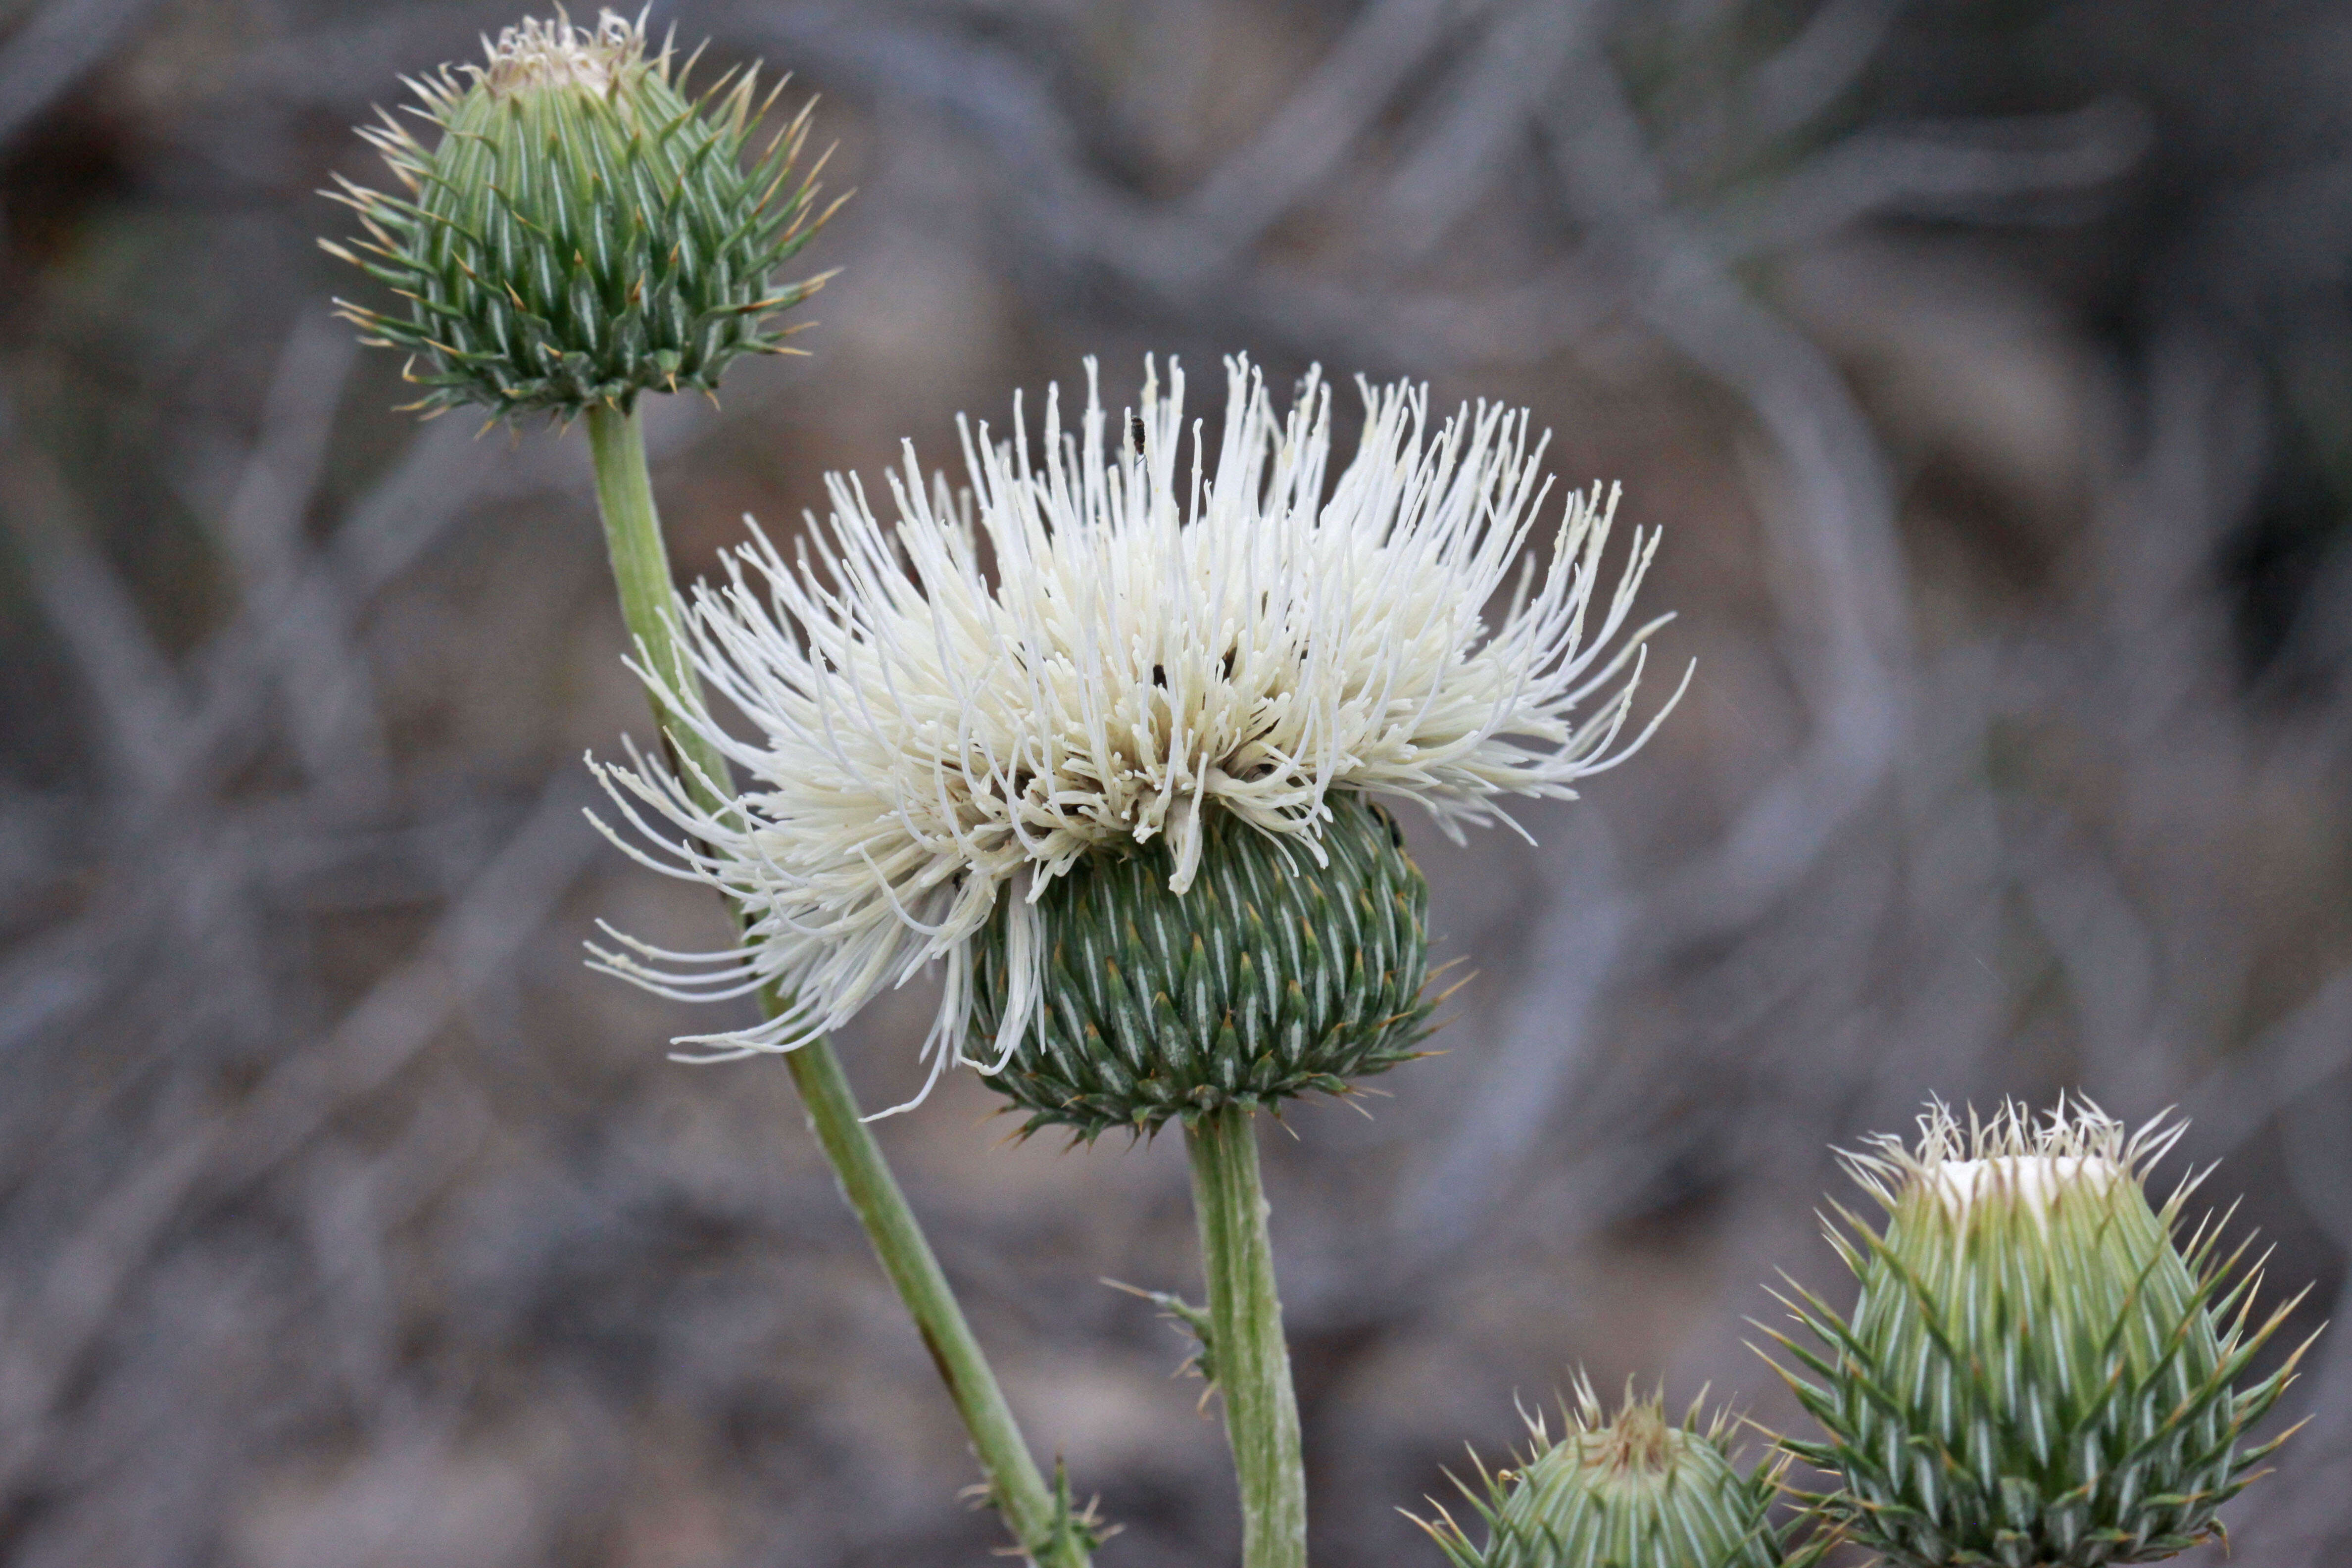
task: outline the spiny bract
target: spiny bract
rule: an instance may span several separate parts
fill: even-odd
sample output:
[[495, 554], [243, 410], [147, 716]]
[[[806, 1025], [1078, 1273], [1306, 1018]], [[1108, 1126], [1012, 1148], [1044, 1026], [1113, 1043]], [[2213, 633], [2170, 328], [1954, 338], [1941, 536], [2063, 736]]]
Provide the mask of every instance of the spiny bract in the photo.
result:
[[[1346, 1093], [1349, 1079], [1382, 1071], [1413, 1056], [1433, 1004], [1421, 997], [1426, 968], [1426, 887], [1389, 814], [1354, 792], [1339, 792], [1321, 837], [1326, 864], [1216, 808], [1209, 814], [1198, 875], [1185, 895], [1169, 890], [1174, 852], [1164, 838], [1133, 851], [1102, 851], [1050, 886], [1037, 905], [1044, 957], [1044, 1005], [992, 1085], [1030, 1113], [1024, 1131], [1062, 1124], [1090, 1137], [1115, 1126], [1145, 1131], [1234, 1104], [1264, 1108], [1310, 1090]], [[1023, 967], [1007, 951], [1008, 920], [991, 925], [975, 952], [972, 1032], [979, 1042], [992, 1039]]]
[[1540, 1418], [1530, 1418], [1534, 1455], [1516, 1471], [1479, 1472], [1480, 1487], [1461, 1489], [1486, 1527], [1486, 1543], [1477, 1546], [1442, 1507], [1436, 1523], [1421, 1521], [1457, 1568], [1805, 1568], [1826, 1552], [1827, 1537], [1790, 1549], [1769, 1520], [1782, 1467], [1769, 1464], [1744, 1473], [1734, 1461], [1723, 1416], [1700, 1426], [1696, 1405], [1679, 1425], [1668, 1419], [1659, 1401], [1629, 1396], [1616, 1416], [1605, 1417], [1589, 1384], [1579, 1380], [1577, 1406], [1559, 1442], [1550, 1443]]
[[823, 278], [772, 288], [770, 275], [813, 235], [814, 174], [785, 189], [809, 122], [805, 108], [753, 160], [743, 157], [753, 127], [775, 98], [757, 99], [753, 71], [731, 72], [693, 100], [683, 91], [691, 59], [673, 76], [670, 47], [648, 58], [643, 26], [606, 11], [594, 29], [530, 20], [502, 32], [486, 65], [443, 70], [408, 83], [422, 102], [410, 110], [438, 132], [431, 148], [392, 115], [361, 132], [383, 155], [406, 194], [383, 194], [339, 177], [336, 197], [357, 211], [367, 237], [352, 247], [320, 242], [399, 293], [406, 309], [384, 311], [338, 300], [372, 344], [410, 351], [409, 378], [427, 390], [415, 405], [435, 412], [470, 403], [505, 417], [540, 411], [566, 418], [600, 404], [627, 410], [641, 391], [715, 390], [727, 365], [741, 353], [783, 352], [770, 319], [815, 291]]
[[1940, 1105], [1923, 1116], [1917, 1151], [1887, 1135], [1845, 1163], [1891, 1215], [1882, 1235], [1843, 1210], [1830, 1236], [1863, 1287], [1851, 1320], [1801, 1290], [1791, 1310], [1824, 1347], [1820, 1353], [1774, 1335], [1814, 1378], [1788, 1374], [1797, 1396], [1828, 1431], [1827, 1442], [1787, 1444], [1799, 1458], [1840, 1478], [1843, 1489], [1815, 1500], [1860, 1543], [1916, 1568], [1995, 1563], [2006, 1568], [2089, 1568], [2168, 1557], [2221, 1531], [2214, 1510], [2244, 1486], [2273, 1445], [2241, 1452], [2238, 1443], [2279, 1395], [2294, 1363], [2242, 1390], [2240, 1377], [2294, 1302], [2247, 1333], [2255, 1274], [2224, 1286], [2239, 1255], [2218, 1256], [2218, 1226], [2209, 1219], [2179, 1247], [2172, 1237], [2199, 1177], [2184, 1181], [2159, 1211], [2145, 1196], [2144, 1173], [2182, 1131], [2156, 1121], [2135, 1134], [2080, 1100], [2036, 1123], [2016, 1105], [1964, 1132]]

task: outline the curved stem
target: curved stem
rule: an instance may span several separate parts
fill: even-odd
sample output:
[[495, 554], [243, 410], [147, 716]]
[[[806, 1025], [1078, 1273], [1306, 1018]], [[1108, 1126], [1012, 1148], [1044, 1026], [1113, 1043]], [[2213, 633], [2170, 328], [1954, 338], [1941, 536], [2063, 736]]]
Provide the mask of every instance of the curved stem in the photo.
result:
[[[938, 1262], [869, 1129], [861, 1120], [847, 1078], [828, 1042], [817, 1040], [787, 1054], [786, 1064], [806, 1108], [809, 1125], [835, 1173], [841, 1188], [913, 1320], [967, 1427], [990, 1492], [1016, 1540], [1039, 1568], [1087, 1568], [1090, 1524], [1072, 1512], [1066, 1483], [1047, 1485]], [[586, 415], [600, 508], [625, 623], [647, 666], [667, 675], [682, 695], [699, 691], [698, 679], [681, 653], [674, 621], [675, 587], [650, 486], [639, 415], [599, 406]], [[718, 748], [656, 700], [656, 719], [678, 773], [706, 809], [719, 805], [716, 790], [730, 787], [730, 768]], [[763, 992], [761, 1004], [772, 1016], [779, 999]]]
[[1272, 1261], [1253, 1114], [1230, 1105], [1187, 1125], [1186, 1138], [1208, 1294], [1212, 1371], [1223, 1399], [1244, 1514], [1244, 1568], [1303, 1568], [1307, 1559], [1306, 1501], [1300, 1428]]

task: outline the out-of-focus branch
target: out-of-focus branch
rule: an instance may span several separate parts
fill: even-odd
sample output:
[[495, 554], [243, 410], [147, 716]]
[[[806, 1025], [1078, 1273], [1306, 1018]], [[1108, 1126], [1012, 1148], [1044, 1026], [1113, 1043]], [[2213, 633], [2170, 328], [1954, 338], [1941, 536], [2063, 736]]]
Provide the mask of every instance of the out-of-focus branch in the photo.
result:
[[1509, 142], [1528, 136], [1533, 114], [1554, 87], [1569, 55], [1592, 20], [1594, 6], [1581, 0], [1534, 0], [1493, 16], [1476, 47], [1437, 91], [1430, 127], [1391, 178], [1384, 197], [1389, 212], [1389, 241], [1399, 263], [1418, 260], [1460, 222], [1506, 164]]
[[231, 1114], [201, 1117], [110, 1189], [40, 1274], [41, 1289], [10, 1302], [11, 1331], [0, 1359], [0, 1495], [9, 1490], [41, 1454], [47, 1415], [106, 1321], [124, 1281], [187, 1205], [202, 1197], [224, 1198], [265, 1173], [306, 1143], [341, 1106], [383, 1084], [432, 1042], [471, 991], [510, 963], [539, 931], [591, 858], [597, 841], [580, 828], [586, 786], [568, 769], [551, 783], [517, 830], [467, 888], [419, 953], [381, 979], [325, 1039], [289, 1053]]
[[1437, 1268], [1454, 1251], [1475, 1243], [1490, 1213], [1557, 1120], [1559, 1106], [1572, 1086], [1590, 1079], [1595, 1014], [1621, 958], [1632, 914], [1613, 847], [1599, 826], [1573, 835], [1568, 847], [1578, 871], [1573, 889], [1553, 889], [1528, 951], [1549, 956], [1520, 984], [1509, 1006], [1500, 1009], [1498, 1038], [1476, 1045], [1477, 1077], [1402, 1192], [1395, 1220], [1402, 1275]]
[[2271, 1120], [2352, 1067], [2352, 967], [2336, 973], [2300, 1006], [2247, 1047], [2178, 1094], [2180, 1104], [2196, 1107], [2200, 1147], [2220, 1153], [2239, 1149]]
[[0, 44], [0, 148], [5, 146], [108, 55], [117, 43], [155, 9], [159, 0], [52, 0], [39, 6]]
[[2013, 221], [2022, 199], [2076, 193], [2109, 184], [2134, 168], [2149, 147], [2154, 130], [2146, 111], [2126, 100], [2110, 98], [2063, 114], [1948, 125], [1873, 126], [1829, 145], [1782, 177], [1738, 193], [1713, 226], [1719, 244], [1735, 255], [1769, 252], [1832, 236], [1870, 216], [1967, 217], [1997, 211]]
[[1337, 168], [1409, 75], [1421, 66], [1444, 29], [1451, 7], [1442, 0], [1373, 0], [1246, 146], [1228, 159], [1192, 193], [1174, 223], [1200, 247], [1203, 270], [1221, 271]]
[[25, 554], [33, 592], [55, 631], [67, 641], [86, 675], [86, 696], [109, 737], [108, 757], [132, 789], [159, 788], [167, 774], [175, 731], [185, 720], [176, 677], [141, 619], [139, 609], [90, 542], [92, 530], [48, 456], [23, 437], [11, 406], [0, 401], [0, 508], [16, 548]]
[[290, 720], [287, 731], [310, 776], [359, 805], [381, 801], [388, 770], [367, 673], [347, 637], [350, 611], [331, 572], [312, 569], [303, 531], [356, 346], [343, 325], [320, 316], [302, 321], [289, 336], [264, 406], [260, 434], [223, 509], [220, 531], [250, 603], [245, 617], [264, 631], [279, 675], [275, 687]]
[[1740, 85], [1741, 110], [1735, 121], [1748, 135], [1773, 137], [1796, 130], [1823, 112], [1860, 77], [1877, 54], [1903, 7], [1903, 0], [1825, 0], [1790, 43], [1758, 65]]
[[1901, 668], [1907, 657], [1906, 611], [1892, 536], [1893, 499], [1885, 462], [1841, 375], [1818, 348], [1753, 300], [1719, 268], [1707, 244], [1668, 212], [1666, 189], [1613, 70], [1597, 50], [1581, 51], [1543, 126], [1570, 198], [1596, 229], [1631, 303], [1653, 331], [1741, 395], [1769, 438], [1788, 492], [1762, 508], [1780, 559], [1774, 587], [1786, 598], [1785, 625], [1804, 630], [1789, 646], [1792, 674], [1812, 710], [1815, 737], [1787, 772], [1752, 795], [1717, 853], [1672, 875], [1655, 899], [1656, 917], [1694, 936], [1752, 921], [1802, 871], [1882, 777], [1902, 730]]

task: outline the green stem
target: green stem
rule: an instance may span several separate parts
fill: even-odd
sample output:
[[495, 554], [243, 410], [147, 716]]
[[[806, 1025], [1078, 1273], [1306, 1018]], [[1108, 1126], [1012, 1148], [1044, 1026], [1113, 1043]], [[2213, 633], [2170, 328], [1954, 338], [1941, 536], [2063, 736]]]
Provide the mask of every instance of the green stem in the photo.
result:
[[1300, 1429], [1270, 1250], [1253, 1113], [1229, 1105], [1187, 1126], [1186, 1138], [1208, 1294], [1213, 1375], [1223, 1398], [1244, 1513], [1244, 1568], [1303, 1568], [1307, 1559], [1306, 1500]]
[[[868, 1127], [862, 1121], [848, 1080], [829, 1043], [819, 1039], [788, 1053], [785, 1062], [805, 1105], [809, 1124], [946, 1384], [971, 1436], [990, 1492], [1019, 1544], [1040, 1568], [1087, 1568], [1089, 1531], [1071, 1511], [1066, 1486], [1047, 1484], [935, 1257]], [[674, 584], [650, 485], [640, 416], [599, 406], [586, 415], [600, 508], [625, 623], [649, 668], [663, 674], [689, 703], [699, 701], [698, 679], [681, 657], [673, 616]], [[656, 719], [699, 805], [715, 809], [732, 775], [724, 753], [656, 700]], [[763, 992], [761, 1005], [773, 1016], [778, 999]]]

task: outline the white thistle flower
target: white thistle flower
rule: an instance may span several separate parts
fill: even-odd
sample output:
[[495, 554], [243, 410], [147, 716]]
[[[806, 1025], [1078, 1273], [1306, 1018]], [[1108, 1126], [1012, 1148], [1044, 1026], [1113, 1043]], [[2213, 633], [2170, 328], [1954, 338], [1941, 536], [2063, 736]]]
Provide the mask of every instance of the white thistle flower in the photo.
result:
[[[882, 521], [856, 478], [828, 477], [832, 515], [786, 555], [759, 531], [679, 608], [687, 658], [756, 729], [748, 741], [727, 732], [670, 672], [633, 665], [660, 699], [730, 757], [751, 782], [720, 811], [701, 810], [677, 775], [632, 748], [629, 766], [590, 764], [630, 822], [664, 854], [623, 846], [656, 869], [717, 887], [742, 910], [744, 942], [718, 953], [674, 953], [618, 934], [598, 966], [668, 996], [717, 1001], [770, 986], [790, 1005], [760, 1026], [678, 1039], [709, 1061], [792, 1049], [843, 1025], [877, 994], [945, 958], [947, 984], [924, 1057], [996, 1070], [1021, 1038], [1040, 1000], [1034, 900], [1090, 852], [1166, 836], [1181, 895], [1198, 871], [1204, 811], [1219, 810], [1315, 858], [1334, 789], [1416, 801], [1457, 841], [1463, 824], [1505, 821], [1501, 795], [1573, 798], [1576, 781], [1615, 765], [1647, 739], [1672, 703], [1621, 745], [1654, 621], [1628, 631], [1628, 616], [1658, 538], [1641, 530], [1606, 593], [1601, 571], [1617, 492], [1571, 493], [1542, 561], [1511, 570], [1549, 493], [1527, 413], [1480, 402], [1433, 428], [1425, 386], [1362, 387], [1366, 429], [1327, 500], [1330, 388], [1311, 372], [1284, 416], [1246, 360], [1227, 362], [1228, 400], [1212, 471], [1199, 421], [1182, 469], [1184, 381], [1171, 362], [1165, 388], [1148, 360], [1139, 411], [1113, 425], [1088, 361], [1088, 404], [1073, 432], [1049, 389], [1042, 444], [1033, 447], [1017, 398], [1009, 442], [961, 424], [970, 491], [924, 480], [911, 446], [887, 484], [895, 522]], [[972, 941], [1004, 905], [1016, 977], [988, 1061], [966, 1055]], [[1498, 624], [1486, 621], [1489, 603], [1516, 577]]]

